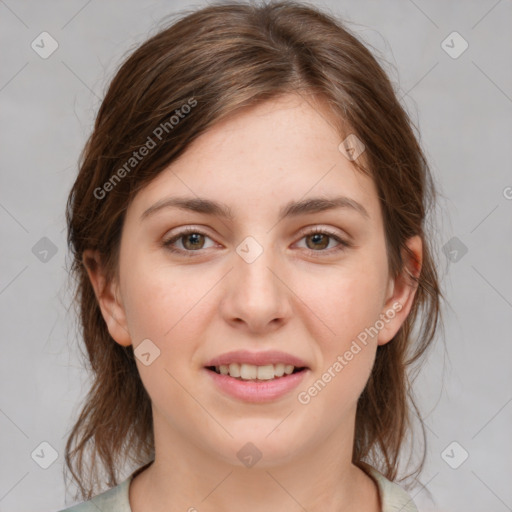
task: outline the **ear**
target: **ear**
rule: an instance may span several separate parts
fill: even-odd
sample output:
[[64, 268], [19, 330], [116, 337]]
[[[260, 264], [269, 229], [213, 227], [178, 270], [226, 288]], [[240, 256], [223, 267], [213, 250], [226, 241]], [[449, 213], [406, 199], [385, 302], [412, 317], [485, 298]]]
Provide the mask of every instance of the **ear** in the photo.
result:
[[108, 330], [112, 338], [121, 345], [127, 346], [132, 343], [127, 327], [125, 310], [123, 304], [118, 301], [118, 283], [113, 279], [108, 283], [103, 268], [102, 260], [98, 251], [88, 249], [83, 252], [82, 261], [86, 269], [93, 288], [103, 317], [107, 325]]
[[395, 278], [390, 278], [384, 307], [379, 318], [385, 326], [379, 331], [378, 338], [378, 345], [383, 345], [392, 340], [407, 317], [412, 307], [417, 288], [417, 283], [411, 279], [410, 274], [418, 278], [421, 272], [422, 260], [422, 240], [420, 236], [413, 236], [406, 243], [407, 247], [412, 251], [412, 258], [404, 249], [402, 256], [404, 263], [404, 269], [402, 273]]

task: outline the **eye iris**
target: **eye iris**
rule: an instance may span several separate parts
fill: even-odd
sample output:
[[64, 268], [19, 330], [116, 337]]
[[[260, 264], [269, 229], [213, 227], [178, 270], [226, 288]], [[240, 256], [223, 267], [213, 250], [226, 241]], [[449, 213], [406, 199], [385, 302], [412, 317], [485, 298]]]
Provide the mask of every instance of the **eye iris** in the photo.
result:
[[309, 244], [307, 244], [309, 248], [318, 248], [322, 249], [328, 246], [329, 242], [329, 238], [327, 235], [320, 233], [315, 233], [311, 235], [309, 235], [305, 238], [308, 240], [310, 239], [314, 239], [317, 241], [322, 241], [322, 236], [323, 238], [324, 243], [320, 245], [316, 244], [313, 245], [313, 247], [309, 247]]
[[[198, 249], [202, 248], [195, 245], [198, 243], [198, 239], [204, 243], [204, 235], [203, 235], [199, 233], [192, 233], [182, 237], [184, 240], [184, 246], [188, 249]], [[188, 246], [188, 243], [191, 238], [193, 240], [192, 245], [192, 247]]]

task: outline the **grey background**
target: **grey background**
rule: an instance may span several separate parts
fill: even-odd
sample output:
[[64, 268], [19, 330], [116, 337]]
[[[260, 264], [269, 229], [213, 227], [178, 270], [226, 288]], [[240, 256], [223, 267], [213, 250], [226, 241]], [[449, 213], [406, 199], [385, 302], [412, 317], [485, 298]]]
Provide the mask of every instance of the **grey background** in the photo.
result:
[[[415, 390], [428, 429], [428, 456], [424, 473], [411, 493], [421, 511], [512, 511], [512, 377], [511, 373], [512, 283], [512, 172], [512, 4], [511, 0], [453, 1], [336, 1], [314, 2], [343, 17], [362, 39], [378, 51], [421, 135], [421, 140], [443, 195], [438, 212], [439, 232], [437, 250], [443, 287], [451, 307], [446, 312], [446, 350], [441, 339], [418, 375]], [[0, 473], [0, 512], [55, 511], [66, 505], [62, 473], [64, 441], [88, 389], [88, 376], [81, 367], [75, 321], [68, 310], [71, 297], [66, 276], [65, 201], [77, 171], [77, 161], [112, 73], [126, 52], [144, 39], [162, 17], [184, 7], [206, 5], [198, 2], [102, 1], [0, 1], [0, 35], [3, 55], [0, 71], [1, 132], [0, 211], [1, 238], [0, 295], [1, 318]], [[48, 59], [42, 59], [30, 46], [43, 30], [51, 34], [60, 46]], [[470, 46], [457, 58], [450, 57], [441, 43], [456, 30]], [[51, 449], [41, 443], [47, 441], [59, 456], [46, 470], [38, 465], [51, 457]], [[461, 50], [461, 41], [447, 39], [452, 52]], [[449, 466], [460, 463], [466, 450], [469, 456], [456, 470]]]

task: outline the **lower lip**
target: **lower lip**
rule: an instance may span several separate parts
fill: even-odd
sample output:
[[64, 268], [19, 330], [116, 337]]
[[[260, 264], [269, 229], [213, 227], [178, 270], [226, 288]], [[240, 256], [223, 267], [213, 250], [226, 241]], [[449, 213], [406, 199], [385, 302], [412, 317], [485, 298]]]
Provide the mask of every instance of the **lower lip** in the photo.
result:
[[250, 402], [266, 402], [278, 399], [285, 395], [298, 386], [303, 379], [305, 375], [309, 370], [306, 369], [296, 373], [265, 381], [245, 381], [225, 375], [219, 374], [205, 368], [204, 370], [209, 374], [218, 388], [225, 393], [235, 398]]

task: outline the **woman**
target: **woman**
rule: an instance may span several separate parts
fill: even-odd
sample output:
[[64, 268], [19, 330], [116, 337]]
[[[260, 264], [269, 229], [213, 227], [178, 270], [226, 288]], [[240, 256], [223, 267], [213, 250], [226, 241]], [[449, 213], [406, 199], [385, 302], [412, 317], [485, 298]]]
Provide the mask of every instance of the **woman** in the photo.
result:
[[[83, 336], [95, 381], [66, 446], [66, 462], [87, 501], [67, 511], [114, 510], [138, 512], [171, 510], [208, 511], [231, 510], [416, 511], [412, 498], [395, 481], [401, 448], [410, 429], [413, 402], [407, 370], [432, 343], [440, 321], [440, 290], [425, 225], [435, 192], [425, 157], [387, 76], [369, 51], [335, 19], [306, 4], [286, 2], [253, 5], [237, 3], [215, 4], [188, 14], [141, 45], [117, 71], [99, 111], [94, 130], [84, 150], [78, 176], [68, 199], [67, 219]], [[119, 484], [117, 474], [127, 459], [140, 468]], [[84, 459], [89, 444], [92, 460], [88, 477], [84, 473]], [[112, 488], [94, 498], [94, 481]], [[96, 458], [100, 458], [109, 478], [100, 479]]]

